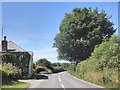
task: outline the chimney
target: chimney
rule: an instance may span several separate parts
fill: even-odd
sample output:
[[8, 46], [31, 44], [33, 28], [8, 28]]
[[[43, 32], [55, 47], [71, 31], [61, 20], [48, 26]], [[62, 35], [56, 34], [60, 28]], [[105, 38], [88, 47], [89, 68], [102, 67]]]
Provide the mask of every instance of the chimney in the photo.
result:
[[2, 40], [2, 51], [7, 51], [7, 43], [6, 36], [4, 36], [4, 40]]

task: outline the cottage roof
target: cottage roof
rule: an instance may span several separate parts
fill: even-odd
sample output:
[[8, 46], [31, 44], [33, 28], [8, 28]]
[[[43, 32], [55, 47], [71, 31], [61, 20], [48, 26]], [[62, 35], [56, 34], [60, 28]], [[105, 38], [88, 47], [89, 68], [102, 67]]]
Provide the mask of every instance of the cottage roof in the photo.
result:
[[[31, 51], [27, 51], [22, 48], [14, 43], [15, 42], [9, 41], [7, 44], [7, 51], [10, 52], [27, 52], [31, 55], [33, 55], [33, 52]], [[2, 48], [0, 44], [0, 51], [2, 51]]]
[[17, 51], [22, 52], [26, 52], [26, 50], [25, 50], [14, 43], [15, 42], [9, 41], [7, 46], [8, 50], [15, 51], [19, 52]]

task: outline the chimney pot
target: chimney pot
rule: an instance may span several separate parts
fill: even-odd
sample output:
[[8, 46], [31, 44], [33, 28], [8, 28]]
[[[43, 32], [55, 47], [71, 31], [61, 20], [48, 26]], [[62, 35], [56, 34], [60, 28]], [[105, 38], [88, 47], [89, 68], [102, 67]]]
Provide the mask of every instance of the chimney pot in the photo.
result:
[[6, 41], [6, 36], [4, 36], [4, 41]]
[[2, 40], [2, 51], [7, 51], [7, 43], [6, 36], [4, 36], [4, 40]]

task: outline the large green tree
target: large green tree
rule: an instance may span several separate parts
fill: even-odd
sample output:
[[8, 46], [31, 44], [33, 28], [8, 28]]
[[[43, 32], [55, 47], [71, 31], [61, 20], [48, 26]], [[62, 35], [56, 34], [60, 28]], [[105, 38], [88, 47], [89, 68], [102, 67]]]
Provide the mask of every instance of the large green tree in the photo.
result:
[[97, 8], [93, 10], [90, 8], [86, 8], [87, 7], [83, 8], [76, 8], [72, 10], [72, 13], [65, 13], [65, 15], [64, 19], [63, 19], [59, 29], [61, 31], [56, 35], [55, 39], [54, 37], [55, 42], [53, 46], [57, 48], [58, 54], [58, 59], [61, 59], [69, 61], [74, 61], [78, 63], [79, 62], [83, 60], [84, 60], [90, 56], [91, 56], [91, 52], [93, 52], [95, 45], [99, 44], [101, 43], [104, 36], [106, 36], [108, 38], [116, 31], [113, 27], [113, 23], [110, 20], [111, 16], [108, 16], [106, 12], [102, 10], [101, 13], [100, 11], [99, 13]]
[[39, 59], [36, 63], [36, 65], [39, 65], [44, 66], [48, 68], [51, 68], [51, 62], [49, 61], [45, 58], [41, 59]]

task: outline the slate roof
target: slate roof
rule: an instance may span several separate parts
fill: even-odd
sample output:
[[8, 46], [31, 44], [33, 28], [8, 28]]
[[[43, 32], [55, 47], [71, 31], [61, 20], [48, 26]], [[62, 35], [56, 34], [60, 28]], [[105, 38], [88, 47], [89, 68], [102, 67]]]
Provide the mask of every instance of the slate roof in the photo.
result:
[[[7, 51], [10, 52], [27, 52], [31, 55], [33, 55], [33, 52], [31, 51], [27, 51], [22, 48], [14, 43], [15, 42], [9, 41], [7, 44]], [[0, 46], [0, 51], [2, 51], [1, 44]]]
[[9, 41], [7, 46], [8, 50], [15, 50], [17, 52], [25, 52], [27, 51], [17, 45], [11, 41]]

